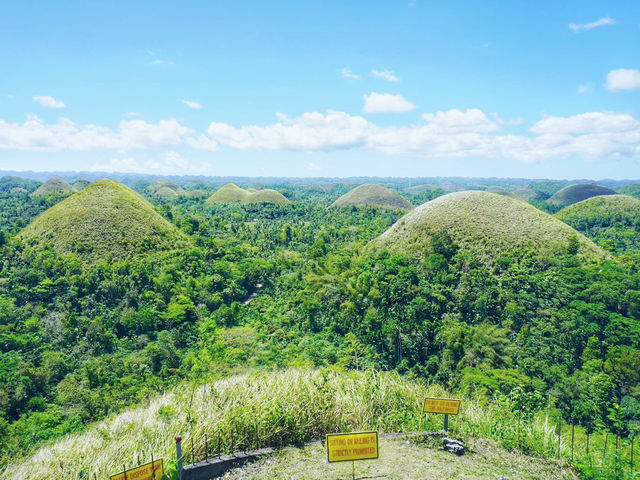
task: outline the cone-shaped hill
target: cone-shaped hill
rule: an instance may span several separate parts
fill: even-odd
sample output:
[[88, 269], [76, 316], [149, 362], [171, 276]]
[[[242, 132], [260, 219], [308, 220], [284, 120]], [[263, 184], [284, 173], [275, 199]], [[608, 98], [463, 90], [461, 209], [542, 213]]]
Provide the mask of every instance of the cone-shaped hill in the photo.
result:
[[63, 179], [56, 177], [50, 179], [42, 185], [30, 195], [33, 197], [40, 197], [52, 194], [59, 195], [69, 194], [75, 191], [73, 187]]
[[594, 184], [576, 184], [574, 185], [570, 185], [561, 189], [548, 199], [547, 202], [552, 205], [560, 207], [565, 207], [595, 196], [608, 195], [614, 195], [616, 192], [606, 187]]
[[605, 196], [596, 196], [569, 206], [559, 211], [555, 216], [562, 221], [583, 232], [588, 229], [595, 227], [611, 227], [616, 224], [620, 224], [633, 227], [640, 231], [640, 200], [636, 198], [626, 195], [607, 195]]
[[71, 184], [72, 186], [75, 191], [79, 191], [85, 188], [92, 183], [89, 180], [82, 178], [72, 181]]
[[279, 192], [271, 189], [257, 190], [252, 189], [246, 190], [232, 183], [225, 185], [215, 192], [207, 199], [207, 203], [222, 204], [237, 204], [264, 203], [287, 204], [292, 203], [286, 197]]
[[410, 209], [414, 206], [397, 192], [380, 185], [372, 184], [366, 184], [358, 186], [336, 200], [331, 206], [332, 207], [366, 206], [377, 207], [392, 209]]
[[375, 248], [392, 250], [419, 255], [430, 249], [431, 237], [445, 231], [462, 250], [473, 252], [482, 263], [490, 265], [501, 256], [510, 254], [517, 249], [532, 251], [535, 255], [560, 254], [567, 252], [574, 238], [578, 243], [578, 255], [587, 262], [605, 258], [606, 253], [583, 235], [552, 216], [522, 201], [506, 196], [487, 192], [473, 191], [463, 191], [442, 196], [420, 206], [405, 215], [372, 243]]
[[154, 196], [168, 200], [172, 200], [186, 194], [185, 190], [179, 185], [177, 183], [163, 180], [157, 180], [149, 186], [149, 190]]
[[108, 179], [103, 179], [93, 183], [81, 191], [74, 194], [46, 211], [38, 217], [18, 235], [18, 240], [34, 245], [52, 245], [55, 250], [64, 253], [81, 253], [81, 258], [89, 262], [93, 262], [109, 256], [115, 259], [123, 259], [142, 252], [177, 249], [190, 243], [188, 238], [174, 226], [157, 213], [149, 202], [125, 185]]

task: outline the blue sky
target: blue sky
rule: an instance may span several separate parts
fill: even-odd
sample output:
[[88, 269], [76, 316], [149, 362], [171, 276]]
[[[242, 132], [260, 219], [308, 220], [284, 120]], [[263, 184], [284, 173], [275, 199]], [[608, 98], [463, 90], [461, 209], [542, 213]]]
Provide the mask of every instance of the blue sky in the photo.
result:
[[398, 1], [326, 2], [258, 2], [242, 1], [190, 2], [26, 1], [6, 3], [0, 21], [0, 170], [88, 170], [221, 175], [318, 176], [378, 175], [383, 176], [503, 176], [567, 178], [640, 178], [640, 2], [572, 2], [486, 1], [452, 2], [413, 0]]

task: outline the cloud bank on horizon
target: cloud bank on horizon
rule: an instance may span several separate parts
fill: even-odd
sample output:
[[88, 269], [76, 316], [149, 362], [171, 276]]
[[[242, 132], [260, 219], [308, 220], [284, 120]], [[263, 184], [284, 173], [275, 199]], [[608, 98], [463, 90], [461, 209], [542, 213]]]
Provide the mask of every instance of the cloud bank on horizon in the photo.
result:
[[[78, 69], [89, 61], [69, 33], [57, 31], [44, 10], [41, 17], [29, 19], [19, 5], [12, 5], [7, 15], [37, 34], [31, 45], [41, 62], [7, 64], [13, 74], [0, 80], [0, 145], [0, 169], [50, 169], [57, 154], [70, 154], [67, 168], [87, 168], [115, 171], [214, 174], [228, 155], [233, 154], [235, 168], [248, 170], [263, 156], [274, 174], [290, 173], [267, 153], [282, 152], [295, 156], [307, 171], [341, 175], [338, 167], [325, 171], [325, 160], [313, 155], [344, 154], [366, 174], [370, 154], [389, 162], [378, 170], [396, 174], [400, 160], [429, 163], [452, 159], [472, 160], [482, 164], [487, 176], [500, 174], [505, 161], [518, 165], [539, 165], [545, 173], [583, 166], [586, 176], [596, 163], [614, 163], [640, 178], [640, 68], [633, 45], [639, 13], [620, 5], [600, 13], [597, 2], [585, 2], [581, 22], [561, 20], [562, 13], [549, 1], [550, 16], [531, 16], [510, 5], [496, 19], [471, 4], [433, 7], [385, 5], [367, 12], [348, 6], [329, 3], [296, 26], [287, 17], [298, 18], [294, 5], [278, 19], [257, 3], [251, 5], [256, 18], [272, 19], [253, 26], [253, 37], [245, 36], [246, 11], [225, 6], [230, 28], [215, 30], [220, 48], [208, 38], [208, 13], [222, 13], [204, 2], [193, 5], [202, 21], [196, 25], [182, 24], [177, 12], [164, 12], [180, 34], [169, 42], [158, 36], [151, 19], [144, 16], [144, 1], [130, 12], [132, 18], [144, 19], [138, 32], [120, 41], [113, 33], [122, 33], [117, 10], [104, 10], [105, 21], [94, 34], [113, 39], [109, 49], [95, 47], [93, 68], [100, 77], [94, 87], [88, 80], [92, 68]], [[48, 72], [39, 64], [55, 61], [59, 53], [71, 71]], [[403, 30], [387, 35], [379, 27], [395, 16], [403, 19]], [[349, 30], [339, 27], [360, 16], [366, 21]], [[95, 13], [89, 7], [75, 10], [78, 17]], [[128, 68], [138, 74], [126, 75], [127, 55], [134, 55]], [[41, 53], [46, 41], [58, 48]], [[300, 42], [285, 41], [284, 31]], [[96, 160], [80, 160], [85, 152]], [[322, 25], [326, 34], [314, 30]]]

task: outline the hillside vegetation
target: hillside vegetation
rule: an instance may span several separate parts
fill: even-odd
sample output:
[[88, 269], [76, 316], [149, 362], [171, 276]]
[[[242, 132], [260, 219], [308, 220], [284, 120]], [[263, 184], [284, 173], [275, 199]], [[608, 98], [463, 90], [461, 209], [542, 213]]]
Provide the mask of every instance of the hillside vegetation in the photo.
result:
[[559, 211], [556, 217], [593, 239], [602, 246], [610, 250], [621, 252], [634, 248], [640, 247], [640, 200], [627, 195], [608, 195], [593, 197], [574, 204]]
[[228, 205], [237, 203], [242, 204], [262, 203], [285, 204], [291, 203], [286, 197], [276, 190], [270, 189], [259, 190], [251, 189], [246, 190], [232, 183], [225, 185], [215, 192], [207, 199], [207, 203]]
[[562, 208], [592, 197], [606, 195], [612, 195], [616, 193], [614, 190], [606, 187], [594, 184], [577, 184], [567, 186], [561, 189], [551, 196], [547, 201], [548, 204]]
[[402, 251], [411, 254], [421, 254], [429, 250], [430, 238], [444, 232], [463, 249], [471, 251], [487, 264], [492, 264], [503, 255], [519, 250], [537, 255], [564, 252], [574, 245], [582, 259], [595, 260], [606, 258], [604, 252], [581, 234], [549, 215], [528, 204], [506, 196], [487, 192], [467, 191], [448, 194], [421, 205], [401, 218], [398, 222], [375, 241], [376, 248]]
[[[34, 455], [8, 465], [2, 475], [4, 480], [48, 480], [52, 478], [104, 478], [122, 469], [123, 464], [132, 465], [140, 455], [147, 460], [152, 452], [155, 458], [164, 458], [167, 463], [175, 459], [174, 435], [181, 435], [187, 461], [206, 458], [205, 445], [211, 455], [217, 451], [219, 438], [221, 454], [264, 446], [288, 445], [322, 438], [327, 433], [376, 429], [382, 432], [416, 431], [421, 423], [424, 430], [438, 430], [443, 419], [435, 414], [421, 419], [421, 406], [425, 396], [450, 396], [437, 386], [428, 386], [391, 373], [296, 369], [285, 371], [267, 372], [235, 377], [198, 386], [184, 385], [170, 393], [154, 398], [145, 406], [128, 411], [92, 426], [84, 433], [70, 435], [38, 451]], [[516, 440], [517, 429], [507, 425], [514, 420], [514, 406], [507, 398], [501, 403], [483, 405], [470, 398], [463, 398], [464, 410], [450, 423], [455, 434], [470, 441], [472, 437], [489, 437], [500, 443], [511, 444]], [[520, 434], [532, 452], [549, 455], [553, 450], [553, 430], [538, 419], [522, 423]], [[526, 460], [531, 472], [555, 470], [538, 461], [537, 471], [533, 461]], [[509, 468], [496, 461], [495, 468]], [[473, 455], [467, 459], [467, 463], [474, 463]], [[318, 451], [319, 460], [325, 457]]]
[[412, 204], [397, 192], [380, 185], [370, 184], [365, 184], [357, 187], [342, 196], [333, 203], [331, 207], [367, 206], [394, 209], [408, 209], [412, 208]]
[[141, 252], [141, 249], [168, 250], [188, 246], [188, 238], [158, 214], [150, 203], [128, 187], [115, 181], [104, 179], [96, 182], [47, 210], [37, 218], [18, 235], [19, 239], [29, 244], [45, 246], [50, 244], [54, 249], [62, 253], [80, 253], [83, 259], [94, 261], [108, 257], [122, 259]]
[[55, 195], [62, 195], [71, 193], [76, 190], [68, 183], [64, 180], [57, 177], [54, 177], [43, 184], [35, 190], [32, 194], [33, 197], [41, 197], [54, 194]]

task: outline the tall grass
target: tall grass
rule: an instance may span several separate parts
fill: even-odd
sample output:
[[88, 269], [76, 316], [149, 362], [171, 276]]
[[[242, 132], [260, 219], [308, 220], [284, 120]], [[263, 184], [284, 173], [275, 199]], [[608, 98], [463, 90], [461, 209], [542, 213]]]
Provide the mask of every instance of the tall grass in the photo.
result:
[[[451, 396], [440, 387], [412, 380], [394, 373], [364, 372], [346, 372], [330, 369], [290, 369], [285, 371], [253, 373], [198, 386], [185, 385], [150, 401], [148, 405], [131, 410], [91, 426], [83, 433], [68, 436], [38, 450], [34, 455], [11, 463], [0, 476], [7, 480], [25, 479], [42, 480], [54, 478], [80, 479], [104, 478], [140, 461], [148, 461], [151, 454], [166, 461], [175, 460], [174, 436], [181, 435], [187, 461], [203, 459], [206, 454], [228, 453], [249, 448], [298, 443], [320, 438], [326, 433], [367, 429], [374, 429], [384, 432], [412, 432], [421, 425], [423, 430], [437, 430], [442, 428], [442, 416], [431, 415], [421, 418], [422, 401], [428, 396]], [[461, 415], [450, 419], [451, 433], [463, 438], [481, 437], [493, 439], [508, 447], [519, 447], [529, 453], [551, 457], [557, 444], [553, 425], [542, 417], [517, 423], [507, 404], [484, 403], [464, 397]], [[564, 454], [568, 448], [565, 443], [562, 447]]]

